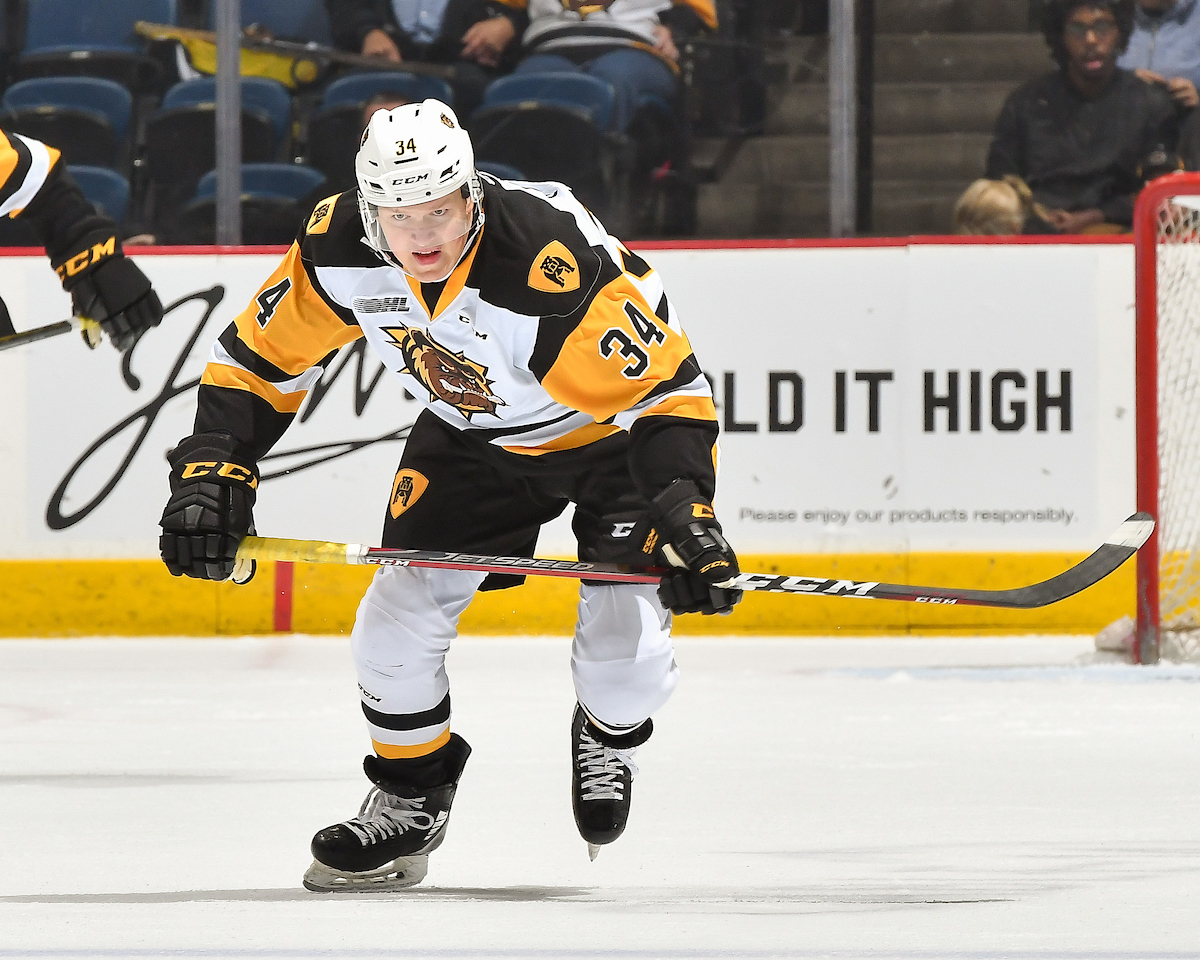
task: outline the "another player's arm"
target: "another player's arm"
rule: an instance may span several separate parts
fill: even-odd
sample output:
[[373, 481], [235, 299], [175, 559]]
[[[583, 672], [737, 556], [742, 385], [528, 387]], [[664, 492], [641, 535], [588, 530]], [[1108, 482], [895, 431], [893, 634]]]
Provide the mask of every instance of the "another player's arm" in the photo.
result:
[[[0, 132], [0, 214], [19, 218], [30, 225], [43, 243], [65, 290], [71, 294], [75, 313], [98, 321], [117, 350], [127, 350], [145, 330], [160, 323], [163, 313], [161, 303], [142, 271], [124, 255], [113, 221], [91, 206], [67, 171], [58, 150], [33, 139]], [[6, 323], [7, 311], [0, 306], [0, 327]]]
[[592, 415], [599, 422], [612, 422], [630, 432], [630, 468], [635, 482], [651, 504], [652, 529], [646, 532], [643, 549], [648, 561], [662, 555], [682, 572], [664, 580], [659, 593], [665, 605], [677, 612], [729, 612], [741, 593], [715, 586], [739, 574], [736, 556], [724, 539], [710, 503], [715, 491], [717, 420], [710, 388], [656, 276], [641, 257], [622, 249], [622, 265], [609, 267], [605, 257], [592, 294], [573, 316], [546, 325], [547, 333], [535, 349], [533, 371], [549, 394], [559, 402]]
[[169, 453], [171, 494], [161, 520], [160, 551], [171, 574], [223, 581], [234, 573], [236, 551], [241, 538], [253, 530], [252, 510], [258, 483], [257, 461], [274, 445], [292, 422], [311, 386], [319, 379], [323, 367], [341, 347], [362, 335], [350, 311], [328, 297], [315, 278], [315, 271], [297, 241], [246, 308], [215, 342], [200, 384], [194, 433]]

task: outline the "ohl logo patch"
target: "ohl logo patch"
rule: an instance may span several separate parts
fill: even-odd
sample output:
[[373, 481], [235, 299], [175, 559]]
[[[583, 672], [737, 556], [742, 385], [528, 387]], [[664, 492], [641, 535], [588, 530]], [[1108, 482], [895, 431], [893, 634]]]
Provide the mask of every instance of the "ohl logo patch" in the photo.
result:
[[548, 293], [562, 293], [577, 290], [580, 285], [578, 264], [571, 252], [560, 241], [553, 241], [548, 244], [536, 255], [528, 277], [528, 284], [531, 288]]
[[401, 326], [383, 328], [383, 332], [387, 334], [401, 350], [407, 369], [429, 391], [431, 399], [438, 399], [454, 407], [468, 420], [476, 413], [495, 414], [497, 408], [506, 403], [491, 391], [491, 382], [486, 377], [487, 367], [466, 358], [464, 352], [454, 353], [444, 347], [423, 331]]
[[397, 519], [410, 507], [414, 505], [428, 487], [429, 480], [417, 471], [408, 468], [399, 470], [395, 479], [389, 507], [392, 518]]

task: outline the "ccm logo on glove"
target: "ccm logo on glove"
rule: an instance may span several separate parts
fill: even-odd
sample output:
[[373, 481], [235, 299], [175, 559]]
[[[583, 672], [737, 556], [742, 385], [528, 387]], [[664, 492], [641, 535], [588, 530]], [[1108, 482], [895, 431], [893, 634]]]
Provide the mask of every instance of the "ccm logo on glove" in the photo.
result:
[[180, 476], [181, 480], [211, 475], [215, 472], [217, 476], [246, 483], [252, 489], [257, 489], [258, 479], [250, 469], [235, 463], [224, 461], [201, 461], [186, 463]]
[[114, 256], [116, 252], [116, 239], [114, 235], [81, 251], [55, 267], [56, 272], [62, 281], [75, 276], [88, 267], [99, 262], [104, 258]]

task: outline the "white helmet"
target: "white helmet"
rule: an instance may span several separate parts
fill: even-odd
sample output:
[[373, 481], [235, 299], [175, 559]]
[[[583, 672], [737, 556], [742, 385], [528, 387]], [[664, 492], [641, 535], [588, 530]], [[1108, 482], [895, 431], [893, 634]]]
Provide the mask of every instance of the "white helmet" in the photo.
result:
[[473, 222], [470, 227], [472, 239], [482, 225], [482, 187], [474, 166], [474, 156], [470, 137], [460, 125], [452, 108], [436, 99], [427, 99], [421, 103], [407, 104], [391, 110], [378, 110], [371, 117], [362, 138], [355, 162], [360, 211], [368, 244], [389, 262], [399, 266], [378, 225], [377, 208], [413, 205], [443, 197], [467, 185], [474, 209]]

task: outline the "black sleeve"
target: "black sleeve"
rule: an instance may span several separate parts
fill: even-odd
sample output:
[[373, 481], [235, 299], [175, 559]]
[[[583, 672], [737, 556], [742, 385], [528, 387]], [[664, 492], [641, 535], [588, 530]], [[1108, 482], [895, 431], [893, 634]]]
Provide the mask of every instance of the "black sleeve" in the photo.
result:
[[32, 227], [45, 247], [51, 261], [58, 261], [85, 235], [96, 232], [116, 233], [116, 227], [113, 221], [96, 210], [87, 200], [61, 161], [54, 164], [40, 190], [19, 215], [19, 219]]
[[357, 53], [361, 51], [364, 38], [374, 29], [383, 29], [390, 33], [397, 29], [388, 4], [379, 0], [325, 0], [335, 46], [346, 51]]
[[998, 179], [1010, 174], [1025, 177], [1025, 156], [1020, 89], [1009, 96], [1002, 109], [996, 124], [993, 138], [988, 155], [985, 176], [992, 179]]
[[692, 480], [704, 496], [711, 501], [715, 492], [716, 474], [714, 460], [714, 447], [719, 429], [714, 421], [685, 419], [668, 416], [640, 417], [630, 428], [629, 464], [634, 481], [642, 495], [651, 500], [677, 479], [684, 478]]

